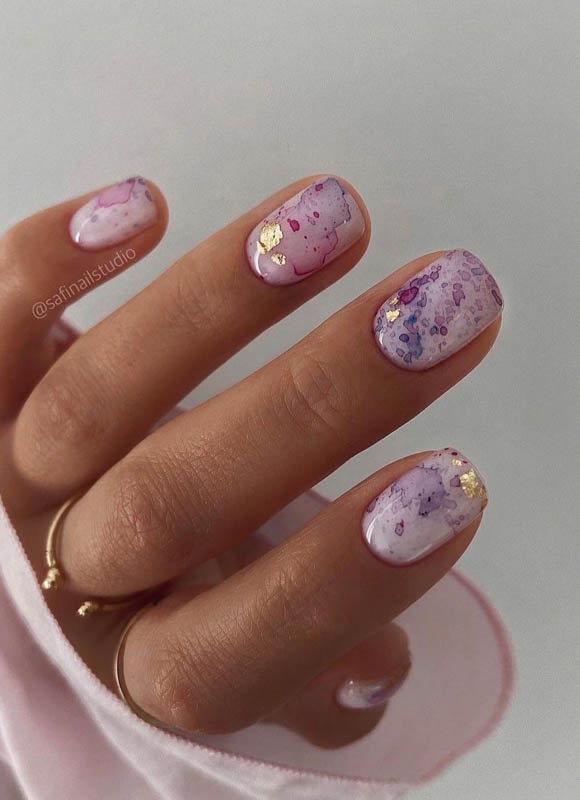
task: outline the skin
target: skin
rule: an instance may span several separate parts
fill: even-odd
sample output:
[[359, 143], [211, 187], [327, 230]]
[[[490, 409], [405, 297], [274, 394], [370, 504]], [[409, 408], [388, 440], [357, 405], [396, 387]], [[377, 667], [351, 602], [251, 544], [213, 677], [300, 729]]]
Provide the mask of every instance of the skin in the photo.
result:
[[[271, 210], [321, 176], [309, 176], [281, 190], [182, 256], [160, 277], [61, 353], [50, 333], [58, 311], [39, 321], [31, 316], [31, 305], [115, 254], [118, 246], [96, 252], [82, 251], [68, 236], [69, 217], [95, 192], [47, 209], [15, 225], [0, 241], [0, 373], [11, 377], [0, 388], [0, 492], [38, 575], [44, 577], [43, 551], [47, 527], [58, 506], [79, 489], [86, 490], [65, 518], [60, 539], [60, 561], [67, 576], [66, 590], [48, 595], [50, 606], [73, 645], [103, 682], [112, 687], [112, 656], [122, 628], [138, 607], [81, 621], [73, 611], [89, 595], [114, 598], [153, 588], [159, 601], [138, 620], [127, 637], [124, 661], [126, 683], [134, 701], [168, 727], [189, 732], [231, 732], [262, 718], [285, 725], [323, 747], [337, 747], [364, 735], [379, 722], [385, 707], [353, 712], [338, 707], [332, 697], [345, 678], [367, 679], [399, 674], [411, 662], [406, 635], [391, 621], [446, 573], [475, 536], [479, 518], [431, 555], [408, 567], [391, 567], [376, 559], [361, 540], [360, 521], [364, 508], [380, 491], [426, 455], [415, 454], [385, 467], [342, 496], [282, 545], [269, 552], [252, 534], [262, 522], [355, 454], [397, 429], [471, 371], [488, 352], [499, 330], [499, 318], [458, 353], [424, 373], [404, 371], [383, 357], [374, 341], [370, 324], [379, 305], [439, 253], [430, 253], [400, 268], [327, 320], [287, 352], [211, 400], [150, 432], [154, 423], [196, 385], [246, 343], [346, 273], [360, 261], [370, 238], [370, 218], [357, 191], [341, 178], [362, 209], [367, 223], [364, 236], [329, 266], [294, 286], [272, 287], [261, 282], [245, 264], [244, 245], [248, 233]], [[160, 215], [155, 224], [127, 241], [141, 259], [156, 246], [166, 230], [167, 207], [159, 189], [150, 183]], [[216, 585], [201, 585], [194, 571], [215, 556], [228, 566], [229, 579]]]

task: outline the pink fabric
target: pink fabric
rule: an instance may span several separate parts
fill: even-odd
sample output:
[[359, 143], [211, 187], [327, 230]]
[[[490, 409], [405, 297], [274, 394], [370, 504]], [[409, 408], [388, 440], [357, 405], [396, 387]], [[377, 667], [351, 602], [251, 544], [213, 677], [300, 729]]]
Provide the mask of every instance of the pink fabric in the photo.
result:
[[[480, 595], [455, 573], [445, 579], [398, 619], [410, 636], [414, 665], [405, 686], [391, 701], [383, 721], [375, 731], [357, 743], [335, 752], [318, 749], [276, 725], [256, 725], [233, 736], [213, 737], [193, 742], [168, 734], [144, 723], [92, 675], [61, 631], [47, 607], [25, 553], [3, 508], [0, 504], [0, 546], [2, 551], [0, 590], [1, 643], [0, 650], [0, 796], [5, 800], [28, 797], [40, 800], [123, 798], [183, 800], [233, 800], [239, 798], [290, 800], [388, 800], [402, 796], [409, 787], [431, 776], [496, 726], [510, 693], [512, 669], [507, 641], [497, 619]], [[287, 508], [264, 529], [266, 536], [280, 539], [318, 510], [325, 501], [311, 492]]]

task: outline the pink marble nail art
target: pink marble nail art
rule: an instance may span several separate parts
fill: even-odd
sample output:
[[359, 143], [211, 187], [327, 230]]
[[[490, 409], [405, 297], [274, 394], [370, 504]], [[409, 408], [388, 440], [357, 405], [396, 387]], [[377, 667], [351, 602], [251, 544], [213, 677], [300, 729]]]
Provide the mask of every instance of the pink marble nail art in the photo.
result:
[[402, 686], [409, 671], [408, 667], [402, 674], [398, 674], [393, 678], [384, 678], [372, 680], [348, 679], [339, 686], [336, 693], [336, 701], [342, 707], [351, 710], [364, 710], [385, 704]]
[[97, 250], [112, 246], [124, 241], [148, 227], [155, 221], [157, 214], [155, 203], [144, 179], [140, 177], [133, 177], [109, 187], [78, 209], [71, 219], [69, 231], [72, 238], [82, 249]]
[[481, 513], [487, 503], [487, 495], [484, 483], [478, 471], [461, 453], [451, 448], [446, 448], [432, 454], [418, 465], [405, 473], [369, 504], [363, 516], [362, 527], [364, 539], [371, 550], [380, 559], [395, 565], [408, 565], [422, 558], [452, 538]]
[[275, 285], [293, 284], [320, 270], [344, 252], [363, 235], [365, 223], [361, 210], [350, 193], [333, 177], [326, 177], [296, 195], [266, 217], [251, 233], [246, 244], [246, 254], [251, 267], [255, 273], [267, 283]]
[[382, 351], [399, 366], [412, 370], [421, 370], [431, 367], [456, 352], [473, 339], [502, 312], [503, 300], [497, 283], [479, 259], [468, 251], [459, 249], [448, 252], [429, 265], [405, 284], [379, 308], [374, 321], [375, 337]]

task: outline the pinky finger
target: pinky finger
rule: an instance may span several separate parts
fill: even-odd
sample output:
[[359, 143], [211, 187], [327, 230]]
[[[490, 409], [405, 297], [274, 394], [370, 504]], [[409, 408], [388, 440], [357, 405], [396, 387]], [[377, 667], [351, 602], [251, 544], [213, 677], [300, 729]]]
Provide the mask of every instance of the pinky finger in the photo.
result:
[[388, 703], [404, 683], [411, 667], [411, 659], [408, 640], [404, 630], [392, 622], [370, 638], [364, 641], [328, 667], [265, 721], [280, 724], [299, 734], [318, 747], [329, 748], [338, 748], [357, 740], [369, 733], [378, 725], [388, 707]]

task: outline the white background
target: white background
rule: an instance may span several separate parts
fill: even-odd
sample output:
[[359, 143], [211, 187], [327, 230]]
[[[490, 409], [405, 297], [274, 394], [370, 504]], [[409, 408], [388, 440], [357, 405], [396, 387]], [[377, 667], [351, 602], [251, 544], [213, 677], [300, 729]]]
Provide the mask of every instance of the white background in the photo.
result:
[[490, 504], [476, 540], [460, 565], [492, 599], [512, 634], [518, 669], [517, 691], [510, 712], [494, 735], [433, 783], [416, 792], [417, 799], [577, 798], [580, 784], [580, 600], [578, 524], [580, 225], [580, 61], [580, 7], [577, 0], [391, 0], [387, 2], [132, 2], [3, 2], [0, 67], [2, 89], [0, 222], [5, 225], [46, 205], [138, 172], [155, 180], [166, 193], [172, 214], [167, 238], [150, 258], [80, 302], [69, 316], [85, 328], [150, 281], [184, 250], [286, 183], [313, 172], [332, 172], [350, 179], [363, 195], [373, 218], [373, 238], [365, 261], [340, 282], [260, 338], [192, 395], [192, 403], [213, 393], [281, 351], [339, 307], [399, 265], [427, 251], [460, 246], [474, 250], [495, 274], [507, 300], [502, 333], [494, 351], [474, 373], [402, 430], [349, 462], [321, 485], [332, 497], [392, 459], [409, 452], [453, 444], [480, 465], [490, 488]]

